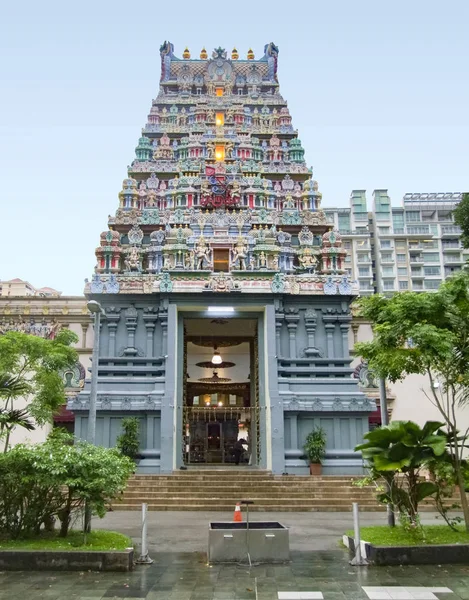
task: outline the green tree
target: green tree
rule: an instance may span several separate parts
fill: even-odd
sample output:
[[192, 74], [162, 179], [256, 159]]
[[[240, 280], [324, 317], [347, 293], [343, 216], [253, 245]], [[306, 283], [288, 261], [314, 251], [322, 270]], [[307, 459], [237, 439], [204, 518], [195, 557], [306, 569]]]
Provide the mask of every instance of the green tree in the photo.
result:
[[[7, 451], [11, 432], [17, 425], [29, 429], [32, 424], [29, 417], [40, 425], [48, 423], [66, 399], [60, 370], [74, 366], [79, 356], [70, 345], [78, 340], [77, 336], [68, 329], [62, 329], [53, 340], [18, 332], [9, 332], [0, 336], [0, 401], [4, 401], [1, 407], [0, 438], [4, 439], [4, 451]], [[26, 408], [19, 411], [14, 408], [15, 401], [19, 398], [25, 398], [29, 400]]]
[[464, 193], [461, 202], [457, 206], [453, 212], [454, 218], [455, 223], [460, 226], [462, 230], [461, 239], [464, 248], [469, 248], [469, 193]]
[[35, 430], [35, 426], [28, 417], [27, 411], [23, 409], [19, 410], [13, 409], [10, 405], [12, 398], [25, 393], [25, 388], [24, 384], [13, 377], [0, 373], [0, 399], [5, 402], [4, 408], [0, 406], [0, 439], [5, 439], [4, 452], [8, 447], [11, 431], [17, 426], [22, 427], [29, 431]]
[[405, 522], [414, 526], [418, 524], [418, 505], [424, 498], [438, 494], [438, 486], [433, 482], [421, 481], [421, 470], [429, 465], [430, 461], [442, 460], [446, 452], [447, 440], [447, 434], [440, 431], [444, 424], [440, 422], [427, 422], [423, 428], [411, 421], [393, 421], [390, 425], [378, 428], [365, 434], [365, 443], [355, 447], [356, 452], [361, 450], [363, 458], [367, 460], [370, 471], [371, 477], [376, 483], [383, 479], [387, 482], [386, 491], [377, 497], [381, 502], [393, 504], [399, 511]]
[[458, 407], [467, 405], [469, 398], [469, 273], [462, 272], [449, 279], [434, 293], [420, 293], [408, 292], [394, 295], [389, 298], [379, 295], [359, 299], [360, 316], [372, 323], [374, 334], [373, 341], [356, 344], [355, 351], [369, 362], [370, 367], [381, 377], [396, 381], [411, 373], [425, 374], [428, 379], [429, 391], [424, 391], [427, 397], [436, 407], [442, 416], [448, 436], [449, 449], [457, 477], [466, 526], [469, 532], [469, 508], [465, 492], [462, 455], [467, 432], [460, 436], [458, 425]]

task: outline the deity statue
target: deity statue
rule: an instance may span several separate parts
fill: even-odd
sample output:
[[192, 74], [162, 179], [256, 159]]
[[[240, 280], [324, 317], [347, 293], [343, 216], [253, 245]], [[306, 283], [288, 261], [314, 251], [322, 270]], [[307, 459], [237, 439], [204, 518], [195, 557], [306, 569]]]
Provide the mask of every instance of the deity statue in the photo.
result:
[[233, 253], [232, 264], [234, 265], [238, 262], [238, 270], [246, 270], [246, 265], [247, 247], [244, 243], [243, 238], [240, 237], [235, 248], [233, 249]]
[[190, 250], [188, 254], [186, 254], [185, 259], [185, 268], [190, 270], [194, 270], [195, 266], [195, 254], [194, 250]]
[[233, 142], [229, 141], [225, 144], [225, 154], [227, 158], [232, 158], [232, 157], [234, 146]]
[[316, 257], [313, 255], [309, 249], [306, 249], [304, 253], [303, 254], [299, 256], [299, 260], [301, 267], [302, 268], [308, 270], [314, 269], [316, 267], [317, 261]]
[[278, 255], [274, 255], [274, 256], [272, 259], [272, 269], [277, 270], [278, 270], [279, 266], [279, 260]]
[[232, 184], [231, 193], [231, 195], [235, 202], [239, 202], [241, 195], [241, 191], [239, 182], [235, 179]]
[[200, 195], [201, 199], [207, 199], [212, 196], [211, 195], [211, 190], [209, 184], [207, 180], [203, 180], [201, 183], [200, 191]]
[[283, 203], [283, 208], [286, 209], [293, 209], [295, 208], [295, 204], [293, 198], [291, 194], [287, 194]]
[[265, 268], [266, 267], [267, 259], [264, 251], [261, 251], [260, 255], [259, 256], [259, 265], [261, 268]]
[[207, 142], [206, 146], [207, 154], [207, 158], [213, 158], [215, 154], [215, 144], [212, 140], [211, 142]]
[[210, 265], [210, 250], [205, 241], [206, 238], [200, 237], [195, 248], [196, 270], [202, 270], [204, 267], [204, 262], [207, 262], [208, 265]]
[[129, 271], [141, 271], [139, 252], [137, 246], [132, 246], [132, 247], [128, 256], [124, 261], [126, 269]]
[[162, 268], [166, 270], [170, 268], [170, 255], [166, 253], [163, 256], [163, 266]]

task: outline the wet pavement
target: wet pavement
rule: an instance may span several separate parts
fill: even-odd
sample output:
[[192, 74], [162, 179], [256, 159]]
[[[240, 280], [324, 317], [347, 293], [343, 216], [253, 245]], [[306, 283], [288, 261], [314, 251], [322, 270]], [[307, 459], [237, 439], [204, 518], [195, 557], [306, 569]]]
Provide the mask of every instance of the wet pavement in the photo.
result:
[[34, 600], [38, 598], [73, 600], [137, 599], [156, 600], [303, 600], [323, 598], [327, 600], [406, 599], [469, 599], [469, 565], [442, 566], [374, 567], [350, 567], [348, 553], [341, 549], [329, 551], [292, 551], [291, 563], [279, 565], [212, 565], [207, 564], [205, 552], [175, 552], [153, 553], [154, 565], [139, 566], [130, 574], [85, 572], [68, 573], [46, 572], [0, 572], [0, 599], [17, 600]]

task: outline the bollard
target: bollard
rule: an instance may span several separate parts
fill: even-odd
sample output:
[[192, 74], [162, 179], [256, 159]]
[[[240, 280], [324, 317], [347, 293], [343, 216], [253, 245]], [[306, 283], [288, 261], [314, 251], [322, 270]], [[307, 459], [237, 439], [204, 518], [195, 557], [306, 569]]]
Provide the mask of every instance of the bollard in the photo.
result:
[[357, 502], [352, 503], [353, 508], [354, 530], [355, 557], [349, 563], [354, 566], [359, 566], [368, 565], [368, 562], [361, 554], [360, 525], [359, 524], [359, 508]]
[[142, 507], [142, 528], [141, 555], [136, 561], [137, 564], [152, 564], [154, 561], [148, 556], [147, 535], [147, 504], [143, 502]]

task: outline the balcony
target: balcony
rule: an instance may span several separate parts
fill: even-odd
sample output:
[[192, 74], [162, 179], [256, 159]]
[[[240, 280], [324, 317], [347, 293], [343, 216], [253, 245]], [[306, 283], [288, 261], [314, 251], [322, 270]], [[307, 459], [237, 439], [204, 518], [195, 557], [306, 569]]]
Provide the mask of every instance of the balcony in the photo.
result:
[[443, 263], [446, 264], [462, 264], [466, 261], [465, 260], [460, 254], [460, 250], [458, 254], [459, 255], [453, 255], [451, 254], [447, 256], [445, 254], [443, 257]]
[[409, 263], [412, 264], [416, 263], [421, 264], [424, 262], [423, 257], [421, 256], [412, 256], [412, 254], [409, 258]]
[[461, 228], [458, 226], [453, 226], [455, 225], [451, 226], [441, 226], [441, 233], [442, 237], [450, 237], [456, 235], [460, 235], [461, 233]]
[[362, 231], [354, 229], [353, 230], [347, 229], [343, 229], [339, 228], [339, 232], [342, 237], [356, 237], [363, 238], [363, 237], [367, 238], [371, 235], [369, 231]]
[[451, 246], [447, 246], [443, 245], [442, 248], [443, 252], [456, 252], [460, 253], [461, 249], [462, 251], [462, 247], [459, 243], [458, 245]]

